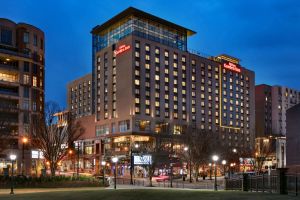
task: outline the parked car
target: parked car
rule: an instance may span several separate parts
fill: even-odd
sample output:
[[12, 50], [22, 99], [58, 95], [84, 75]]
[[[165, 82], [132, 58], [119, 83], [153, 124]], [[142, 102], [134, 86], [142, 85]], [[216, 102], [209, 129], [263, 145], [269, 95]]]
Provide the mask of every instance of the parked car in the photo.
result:
[[155, 180], [158, 182], [163, 182], [169, 180], [169, 176], [163, 175], [159, 175], [161, 176], [154, 177], [154, 181]]

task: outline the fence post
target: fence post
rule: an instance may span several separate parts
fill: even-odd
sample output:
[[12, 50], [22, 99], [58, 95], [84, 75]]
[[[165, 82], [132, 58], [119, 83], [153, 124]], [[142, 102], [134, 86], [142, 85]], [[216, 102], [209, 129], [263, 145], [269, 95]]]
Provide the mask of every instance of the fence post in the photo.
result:
[[262, 191], [265, 192], [265, 183], [264, 172], [262, 175], [262, 183], [263, 181], [262, 186]]
[[242, 187], [242, 191], [248, 191], [248, 174], [243, 174]]
[[258, 175], [256, 175], [256, 192], [258, 192]]
[[250, 188], [251, 193], [252, 191], [252, 178], [253, 177], [249, 176], [250, 186], [249, 185]]
[[296, 173], [296, 179], [295, 186], [296, 192], [296, 196], [298, 196], [298, 177]]
[[279, 179], [279, 184], [278, 186], [279, 194], [285, 194], [289, 193], [287, 191], [287, 175], [286, 177], [287, 168], [277, 168], [277, 171]]

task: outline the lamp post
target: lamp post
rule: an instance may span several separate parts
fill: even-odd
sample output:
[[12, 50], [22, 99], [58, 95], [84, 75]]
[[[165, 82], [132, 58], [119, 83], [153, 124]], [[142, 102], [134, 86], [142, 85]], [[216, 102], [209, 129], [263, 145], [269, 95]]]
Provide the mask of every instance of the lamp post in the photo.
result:
[[77, 179], [79, 176], [79, 163], [80, 165], [79, 157], [80, 155], [79, 152], [80, 154], [79, 150], [80, 150], [79, 146], [80, 144], [78, 140], [77, 142]]
[[184, 147], [184, 151], [188, 152], [186, 151], [188, 151], [189, 159], [189, 170], [190, 178], [189, 182], [192, 183], [192, 175], [191, 160], [191, 149], [187, 147]]
[[114, 189], [116, 189], [116, 186], [117, 182], [116, 184], [117, 178], [117, 172], [116, 174], [117, 170], [117, 167], [118, 157], [114, 157], [113, 156], [112, 161], [114, 164]]
[[226, 160], [222, 160], [223, 170], [224, 174], [224, 178], [225, 178], [226, 172], [225, 173], [226, 168], [225, 170], [226, 166], [226, 162], [227, 164]]
[[[130, 184], [133, 185], [133, 180], [134, 166], [134, 159], [133, 154], [133, 150], [131, 147], [130, 154]], [[136, 144], [134, 145], [135, 149], [139, 148], [139, 144]]]
[[212, 165], [213, 164], [209, 163], [210, 172], [210, 176], [209, 180], [212, 180]]
[[216, 180], [217, 176], [216, 178], [217, 173], [216, 169], [217, 170], [216, 166], [217, 162], [219, 159], [220, 158], [216, 155], [214, 155], [213, 154], [212, 159], [214, 162], [214, 174], [215, 178], [214, 183], [214, 190], [217, 191], [217, 178]]
[[25, 169], [23, 168], [25, 168], [24, 165], [25, 154], [24, 153], [25, 149], [25, 145], [28, 141], [28, 138], [27, 137], [23, 137], [22, 142], [22, 161], [21, 165], [22, 175], [23, 177]]
[[11, 182], [11, 190], [10, 194], [14, 194], [14, 162], [16, 159], [16, 155], [12, 154], [10, 155], [10, 159], [12, 163], [12, 167]]
[[101, 164], [103, 168], [103, 186], [105, 183], [105, 169], [106, 161], [102, 161]]

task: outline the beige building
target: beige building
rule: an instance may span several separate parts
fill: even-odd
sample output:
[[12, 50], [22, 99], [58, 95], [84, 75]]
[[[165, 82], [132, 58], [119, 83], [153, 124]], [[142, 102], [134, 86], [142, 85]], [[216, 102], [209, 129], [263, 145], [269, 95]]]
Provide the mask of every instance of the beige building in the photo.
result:
[[96, 136], [105, 140], [105, 156], [117, 154], [122, 155], [128, 158], [132, 143], [142, 143], [151, 141], [153, 134], [159, 133], [166, 123], [171, 126], [171, 134], [180, 135], [185, 125], [189, 125], [218, 134], [222, 139], [222, 145], [246, 151], [254, 148], [255, 115], [254, 102], [254, 72], [241, 66], [239, 59], [226, 55], [207, 57], [187, 50], [187, 39], [196, 32], [142, 11], [130, 7], [101, 25], [97, 26], [92, 30], [93, 40], [93, 83], [95, 103], [96, 131]]
[[44, 64], [44, 43], [45, 43], [43, 31], [31, 25], [24, 23], [16, 23], [7, 19], [0, 18], [0, 110], [1, 130], [7, 130], [7, 132], [1, 132], [1, 134], [8, 134], [10, 135], [0, 139], [6, 141], [6, 150], [1, 152], [0, 167], [1, 172], [10, 163], [9, 158], [9, 154], [17, 154], [17, 169], [19, 173], [30, 173], [32, 169], [32, 164], [30, 144], [30, 139], [24, 145], [22, 144], [23, 138], [31, 138], [31, 122], [35, 119], [37, 115], [43, 113], [44, 109], [44, 81], [45, 75]]
[[88, 74], [75, 80], [67, 84], [67, 101], [68, 111], [69, 111], [78, 118], [85, 116], [91, 115], [92, 113], [92, 84], [91, 86], [92, 78], [92, 74]]

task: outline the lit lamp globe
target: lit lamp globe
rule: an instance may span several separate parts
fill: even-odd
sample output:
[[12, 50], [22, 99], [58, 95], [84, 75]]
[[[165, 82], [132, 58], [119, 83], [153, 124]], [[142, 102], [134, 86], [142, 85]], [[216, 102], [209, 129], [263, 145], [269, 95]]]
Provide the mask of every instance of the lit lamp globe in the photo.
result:
[[102, 161], [101, 164], [103, 166], [107, 165], [106, 164], [106, 161]]
[[12, 161], [16, 160], [16, 156], [17, 155], [13, 154], [11, 156], [10, 154], [10, 158]]
[[135, 144], [134, 146], [135, 148], [139, 148], [139, 144]]
[[215, 162], [219, 160], [219, 157], [217, 155], [213, 155], [212, 158], [213, 161]]
[[222, 165], [226, 165], [227, 161], [226, 163], [226, 160], [222, 160]]
[[113, 163], [117, 163], [118, 161], [118, 157], [113, 157], [112, 160]]
[[188, 151], [188, 147], [184, 147], [184, 151]]

